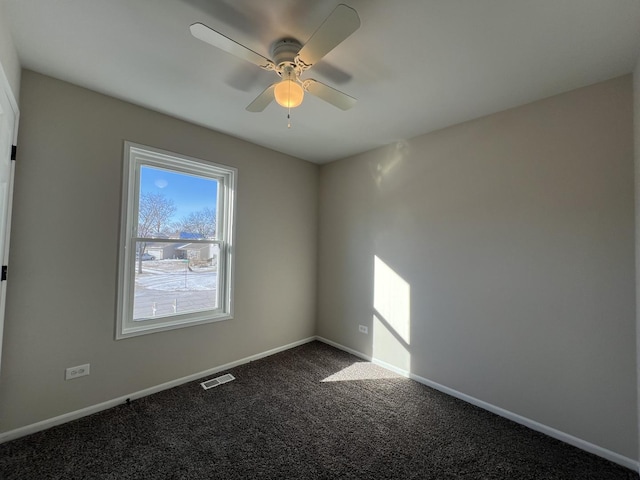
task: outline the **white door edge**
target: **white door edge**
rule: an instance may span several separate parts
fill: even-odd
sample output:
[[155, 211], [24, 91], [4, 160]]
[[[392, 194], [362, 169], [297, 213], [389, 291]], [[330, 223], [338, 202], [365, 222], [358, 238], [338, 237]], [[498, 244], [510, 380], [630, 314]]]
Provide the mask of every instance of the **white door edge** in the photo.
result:
[[[13, 196], [13, 190], [15, 171], [15, 162], [11, 161], [10, 166], [7, 200], [5, 222], [6, 227], [4, 231], [4, 246], [3, 251], [0, 251], [0, 265], [8, 265], [12, 210]], [[11, 145], [17, 145], [19, 110], [17, 102], [10, 85], [4, 69], [0, 62], [0, 95], [6, 96], [9, 102], [10, 109], [13, 113], [13, 130], [11, 133]], [[0, 367], [1, 369], [2, 350], [7, 286], [7, 281], [0, 281]], [[0, 224], [0, 235], [2, 235], [2, 227]]]

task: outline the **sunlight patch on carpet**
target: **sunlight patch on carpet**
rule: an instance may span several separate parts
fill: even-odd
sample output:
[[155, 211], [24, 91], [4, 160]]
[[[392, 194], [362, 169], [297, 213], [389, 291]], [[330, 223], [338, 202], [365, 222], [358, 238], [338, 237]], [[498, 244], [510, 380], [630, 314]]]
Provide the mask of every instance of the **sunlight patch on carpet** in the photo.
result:
[[322, 382], [348, 381], [363, 380], [390, 379], [403, 378], [403, 377], [382, 367], [368, 362], [357, 362], [322, 380]]

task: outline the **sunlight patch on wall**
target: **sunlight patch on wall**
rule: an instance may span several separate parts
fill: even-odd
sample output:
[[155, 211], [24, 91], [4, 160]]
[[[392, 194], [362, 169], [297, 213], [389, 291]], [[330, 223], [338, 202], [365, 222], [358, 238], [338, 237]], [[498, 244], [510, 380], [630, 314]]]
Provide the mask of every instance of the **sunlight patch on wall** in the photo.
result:
[[410, 371], [410, 303], [410, 285], [388, 265], [375, 255], [374, 260], [374, 309], [372, 334], [373, 338], [373, 357], [403, 370]]
[[359, 380], [398, 379], [403, 378], [403, 377], [380, 366], [367, 362], [357, 362], [322, 380], [322, 382], [350, 381]]
[[384, 262], [376, 256], [374, 258], [374, 308], [378, 315], [382, 320], [386, 321], [396, 334], [400, 336], [402, 340], [408, 344], [410, 343], [410, 286], [406, 281]]
[[370, 168], [372, 176], [377, 186], [380, 187], [384, 181], [391, 173], [410, 153], [410, 148], [408, 142], [404, 141], [399, 141], [392, 144], [388, 145], [386, 149], [386, 155], [384, 159], [370, 164]]

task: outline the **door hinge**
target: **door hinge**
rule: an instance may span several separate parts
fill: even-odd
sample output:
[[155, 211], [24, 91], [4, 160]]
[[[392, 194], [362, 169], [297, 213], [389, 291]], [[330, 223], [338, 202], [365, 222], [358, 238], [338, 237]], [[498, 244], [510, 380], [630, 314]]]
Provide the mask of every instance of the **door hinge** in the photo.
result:
[[17, 146], [16, 145], [12, 145], [11, 151], [11, 155], [10, 159], [14, 161], [16, 160], [17, 148]]
[[0, 282], [1, 281], [6, 281], [7, 279], [7, 273], [8, 269], [7, 265], [3, 265], [1, 268]]

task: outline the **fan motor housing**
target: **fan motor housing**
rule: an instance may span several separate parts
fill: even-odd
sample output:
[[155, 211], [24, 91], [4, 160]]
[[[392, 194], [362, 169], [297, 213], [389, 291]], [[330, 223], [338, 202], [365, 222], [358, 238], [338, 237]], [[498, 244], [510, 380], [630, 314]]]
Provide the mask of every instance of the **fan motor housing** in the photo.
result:
[[302, 47], [302, 45], [296, 39], [286, 38], [277, 41], [272, 45], [271, 54], [272, 59], [276, 66], [281, 68], [287, 65], [294, 65], [296, 56]]

